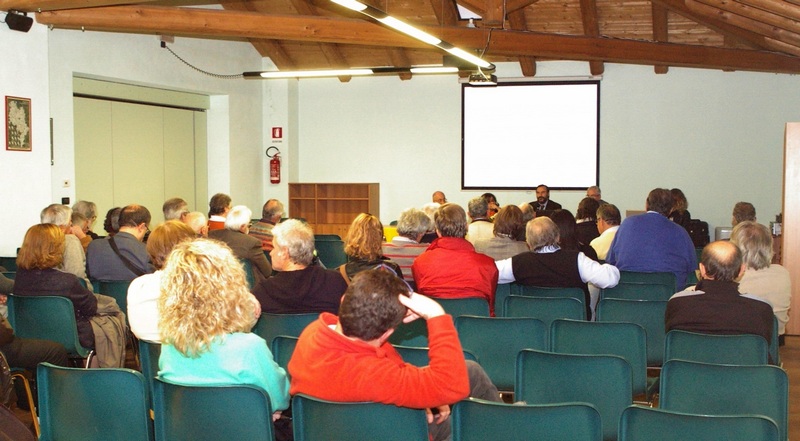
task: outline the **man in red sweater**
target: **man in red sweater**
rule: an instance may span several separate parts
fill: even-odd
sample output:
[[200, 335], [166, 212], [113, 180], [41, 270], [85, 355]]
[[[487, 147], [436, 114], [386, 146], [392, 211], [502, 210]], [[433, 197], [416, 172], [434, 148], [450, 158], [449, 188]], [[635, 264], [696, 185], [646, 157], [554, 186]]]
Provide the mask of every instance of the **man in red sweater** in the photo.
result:
[[[337, 316], [329, 313], [321, 314], [320, 319], [308, 326], [301, 335], [288, 366], [291, 377], [291, 394], [303, 393], [325, 400], [345, 402], [369, 401], [427, 410], [429, 431], [434, 440], [446, 439], [450, 433], [450, 424], [445, 424], [450, 414], [449, 405], [470, 396], [499, 402], [499, 395], [497, 390], [477, 363], [466, 362], [451, 316], [446, 315], [438, 303], [422, 295], [410, 292], [406, 284], [392, 273], [379, 270], [370, 270], [357, 274], [345, 293]], [[405, 363], [387, 339], [402, 321], [408, 322], [419, 318], [426, 320], [428, 329], [430, 366], [421, 368]]]

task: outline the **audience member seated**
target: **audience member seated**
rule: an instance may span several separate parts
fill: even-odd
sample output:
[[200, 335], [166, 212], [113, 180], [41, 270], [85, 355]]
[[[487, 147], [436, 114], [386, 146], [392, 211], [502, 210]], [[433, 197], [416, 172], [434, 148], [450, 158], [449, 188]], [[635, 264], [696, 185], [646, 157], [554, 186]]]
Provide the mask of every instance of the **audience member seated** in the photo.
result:
[[588, 187], [586, 192], [586, 196], [595, 200], [601, 205], [607, 204], [607, 202], [602, 199], [601, 194], [601, 189], [597, 186], [592, 186]]
[[481, 239], [489, 239], [493, 237], [493, 225], [488, 215], [488, 205], [487, 200], [482, 197], [478, 197], [471, 199], [468, 203], [469, 216], [471, 220], [468, 226], [466, 238], [472, 244]]
[[525, 225], [522, 220], [523, 216], [522, 211], [515, 205], [507, 205], [500, 210], [495, 217], [493, 224], [493, 237], [476, 241], [474, 245], [476, 252], [487, 255], [495, 260], [500, 260], [512, 257], [518, 254], [529, 250], [527, 243], [525, 241]]
[[411, 266], [416, 257], [427, 249], [428, 245], [421, 243], [422, 237], [434, 226], [432, 221], [423, 211], [413, 208], [404, 211], [400, 214], [396, 228], [398, 235], [394, 237], [390, 243], [384, 243], [382, 246], [382, 252], [384, 256], [399, 265], [406, 281], [410, 283], [414, 282]]
[[600, 236], [591, 241], [590, 246], [594, 249], [597, 254], [598, 259], [605, 260], [608, 252], [621, 222], [621, 215], [617, 207], [612, 204], [602, 204], [597, 211], [597, 226]]
[[446, 203], [447, 201], [445, 194], [441, 191], [435, 191], [432, 195], [432, 202], [434, 203], [441, 204], [439, 205]]
[[85, 254], [89, 244], [93, 239], [87, 233], [89, 226], [89, 219], [84, 216], [83, 214], [73, 211], [71, 215], [71, 223], [70, 234], [74, 234], [80, 241]]
[[393, 270], [400, 278], [404, 277], [399, 265], [382, 255], [383, 231], [383, 226], [378, 218], [369, 214], [361, 213], [353, 221], [344, 239], [344, 249], [348, 262], [339, 268], [341, 275], [348, 283], [358, 273], [365, 270], [374, 268], [381, 265], [385, 265]]
[[742, 259], [742, 254], [738, 247], [729, 241], [715, 241], [704, 247], [701, 257], [700, 268], [701, 279], [696, 287], [674, 294], [668, 302], [665, 317], [666, 332], [674, 329], [711, 334], [751, 334], [760, 335], [769, 343], [772, 335], [773, 315], [772, 307], [765, 301], [739, 292], [736, 281], [746, 269]]
[[68, 298], [73, 305], [80, 344], [86, 348], [96, 349], [99, 367], [122, 367], [125, 359], [125, 318], [113, 298], [94, 294], [88, 289], [83, 287], [76, 276], [57, 269], [63, 258], [63, 252], [65, 245], [65, 235], [61, 229], [51, 224], [39, 224], [28, 228], [17, 258], [17, 270], [14, 289], [14, 294], [18, 296], [59, 296]]
[[251, 222], [252, 211], [245, 206], [235, 206], [227, 214], [224, 224], [225, 229], [209, 231], [209, 238], [220, 240], [229, 246], [237, 258], [249, 260], [252, 265], [254, 276], [256, 280], [256, 284], [271, 276], [272, 272], [272, 266], [265, 256], [261, 247], [261, 241], [248, 235], [250, 220]]
[[580, 251], [592, 260], [598, 260], [597, 255], [593, 248], [587, 243], [582, 242], [578, 239], [576, 229], [577, 225], [575, 218], [569, 210], [561, 209], [553, 212], [550, 217], [559, 229], [559, 238], [558, 245], [563, 250]]
[[108, 211], [104, 220], [104, 229], [108, 234], [108, 236], [112, 236], [116, 234], [119, 230], [119, 215], [121, 211], [122, 207], [114, 207]]
[[97, 207], [95, 203], [87, 201], [80, 200], [75, 203], [72, 207], [73, 213], [80, 213], [88, 219], [88, 229], [84, 232], [93, 239], [98, 239], [101, 237], [93, 232], [92, 229], [97, 219]]
[[485, 199], [487, 203], [488, 207], [487, 216], [488, 218], [493, 219], [495, 215], [496, 215], [500, 208], [497, 200], [495, 195], [487, 192], [481, 195], [481, 198]]
[[204, 214], [200, 212], [190, 212], [184, 217], [184, 221], [195, 233], [199, 237], [208, 237], [208, 225], [207, 220]]
[[535, 208], [537, 216], [542, 215], [549, 216], [554, 211], [562, 208], [561, 204], [554, 201], [550, 200], [550, 191], [548, 185], [541, 184], [537, 187], [536, 192], [537, 200], [529, 203]]
[[591, 299], [587, 283], [590, 283], [600, 288], [616, 287], [620, 277], [619, 270], [611, 265], [599, 263], [576, 249], [568, 250], [559, 247], [559, 229], [555, 222], [546, 216], [534, 218], [527, 224], [526, 238], [531, 251], [503, 260], [497, 261], [496, 265], [499, 272], [499, 283], [517, 283], [529, 286], [550, 287], [573, 287], [583, 289], [587, 311], [587, 317], [591, 317]]
[[198, 237], [190, 227], [179, 220], [169, 220], [155, 228], [152, 232], [146, 245], [146, 249], [156, 271], [136, 278], [130, 284], [127, 294], [127, 309], [130, 328], [133, 333], [138, 339], [156, 342], [160, 342], [161, 338], [158, 326], [159, 317], [157, 304], [159, 297], [164, 264], [167, 257], [175, 245], [185, 240], [190, 240]]
[[686, 230], [692, 217], [687, 209], [689, 204], [686, 197], [682, 191], [676, 187], [670, 190], [673, 200], [673, 205], [669, 214], [668, 218], [675, 223], [681, 226]]
[[778, 320], [780, 337], [784, 336], [786, 323], [790, 320], [788, 314], [791, 302], [791, 282], [788, 270], [779, 264], [771, 264], [773, 253], [773, 238], [767, 227], [752, 221], [745, 221], [737, 224], [733, 229], [730, 240], [741, 251], [746, 270], [739, 281], [739, 291], [768, 302], [772, 307], [774, 315]]
[[166, 200], [162, 206], [162, 210], [165, 221], [174, 220], [185, 222], [185, 217], [189, 212], [188, 205], [186, 201], [181, 198], [176, 197]]
[[465, 239], [467, 231], [467, 218], [463, 208], [456, 204], [448, 203], [439, 207], [434, 216], [434, 222], [438, 238], [413, 263], [412, 270], [417, 289], [429, 297], [454, 298], [477, 297], [486, 299], [492, 312], [494, 304], [494, 295], [497, 283], [497, 270], [491, 257], [476, 252], [472, 244]]
[[213, 195], [209, 202], [208, 223], [209, 227], [209, 231], [220, 230], [224, 229], [226, 217], [232, 206], [232, 201], [229, 195], [218, 193]]
[[686, 286], [687, 276], [697, 268], [697, 258], [693, 242], [685, 229], [667, 219], [673, 205], [673, 199], [669, 190], [658, 188], [649, 193], [646, 202], [646, 213], [629, 217], [622, 222], [605, 260], [622, 271], [648, 272], [673, 272], [676, 277], [676, 286], [680, 289]]
[[756, 222], [757, 220], [755, 207], [751, 203], [747, 202], [737, 202], [733, 208], [732, 219], [732, 226], [736, 226], [739, 222], [749, 221]]
[[425, 234], [420, 241], [420, 243], [431, 244], [438, 236], [435, 231], [434, 218], [435, 213], [441, 205], [441, 204], [434, 202], [426, 204], [422, 207], [422, 211], [429, 217], [430, 221], [430, 225], [428, 230]]
[[536, 212], [533, 206], [529, 203], [522, 203], [518, 205], [523, 215], [522, 222], [523, 220], [523, 225], [527, 225], [528, 222], [536, 217]]
[[269, 199], [262, 208], [262, 215], [261, 219], [250, 226], [249, 235], [261, 240], [263, 251], [271, 251], [273, 247], [272, 243], [273, 237], [272, 228], [279, 223], [284, 214], [284, 207], [282, 203], [276, 199]]
[[153, 271], [145, 245], [142, 241], [149, 228], [151, 217], [149, 210], [141, 205], [129, 205], [121, 209], [119, 219], [119, 231], [114, 235], [102, 240], [92, 241], [88, 249], [87, 258], [87, 269], [91, 278], [101, 280], [129, 281]]
[[[388, 271], [370, 270], [359, 273], [347, 289], [337, 316], [325, 312], [302, 332], [288, 367], [291, 377], [291, 394], [304, 393], [320, 399], [342, 402], [357, 402], [368, 401], [426, 410], [431, 438], [436, 441], [450, 439], [450, 426], [448, 420], [451, 405], [469, 396], [499, 402], [499, 393], [477, 362], [465, 361], [452, 317], [446, 314], [438, 303], [422, 295], [410, 292], [404, 283]], [[427, 320], [430, 366], [420, 368], [405, 362], [387, 340], [397, 326], [415, 319]], [[434, 409], [439, 412], [435, 416], [429, 409]]]
[[325, 269], [318, 265], [313, 265], [315, 244], [314, 233], [310, 226], [299, 220], [289, 219], [275, 226], [271, 231], [272, 236], [271, 243], [273, 247], [270, 253], [273, 268], [277, 271], [275, 275], [259, 283], [252, 291], [261, 306], [262, 312], [281, 313], [337, 312], [342, 295], [348, 286], [338, 271]]
[[260, 313], [257, 302], [248, 290], [244, 270], [228, 247], [209, 239], [196, 239], [176, 245], [166, 261], [162, 276], [162, 291], [158, 305], [160, 314], [159, 327], [162, 332], [162, 347], [159, 362], [159, 376], [167, 381], [187, 385], [247, 384], [263, 388], [269, 396], [274, 420], [289, 406], [288, 381], [285, 371], [277, 365], [265, 340], [250, 332]]
[[63, 259], [59, 269], [85, 280], [90, 289], [92, 288], [86, 273], [86, 255], [83, 247], [80, 238], [74, 234], [71, 221], [72, 211], [70, 207], [59, 204], [52, 204], [41, 211], [40, 218], [42, 224], [53, 224], [60, 228], [65, 235], [65, 246], [63, 250]]
[[580, 201], [575, 217], [576, 219], [576, 235], [578, 242], [587, 245], [593, 240], [598, 237], [600, 233], [597, 224], [597, 219], [596, 214], [600, 204], [593, 198], [586, 197]]

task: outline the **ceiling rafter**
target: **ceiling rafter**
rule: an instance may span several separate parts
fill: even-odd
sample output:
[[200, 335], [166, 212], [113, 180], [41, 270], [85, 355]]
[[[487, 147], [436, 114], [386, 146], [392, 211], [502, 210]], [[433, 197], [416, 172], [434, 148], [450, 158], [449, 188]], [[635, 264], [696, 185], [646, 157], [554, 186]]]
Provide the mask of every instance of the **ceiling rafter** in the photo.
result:
[[[580, 0], [581, 18], [583, 26], [584, 34], [590, 37], [599, 37], [600, 35], [599, 25], [597, 12], [597, 8], [595, 0]], [[602, 61], [594, 60], [589, 62], [591, 75], [601, 75], [604, 71], [604, 65]]]
[[[519, 9], [508, 14], [508, 21], [512, 30], [523, 30], [527, 29], [527, 21], [525, 17], [523, 9]], [[532, 77], [536, 75], [536, 57], [522, 56], [518, 58], [523, 76], [527, 76]]]
[[[296, 70], [297, 64], [283, 47], [279, 41], [275, 40], [263, 40], [250, 38], [249, 41], [259, 53], [263, 57], [269, 57], [278, 70]], [[256, 12], [249, 1], [244, 3], [233, 3], [222, 6], [228, 10]]]
[[[651, 11], [652, 9], [653, 37], [654, 41], [663, 42], [668, 42], [668, 12], [666, 8], [654, 2], [653, 1]], [[666, 74], [668, 71], [668, 66], [664, 65], [654, 65], [654, 72], [657, 74]]]

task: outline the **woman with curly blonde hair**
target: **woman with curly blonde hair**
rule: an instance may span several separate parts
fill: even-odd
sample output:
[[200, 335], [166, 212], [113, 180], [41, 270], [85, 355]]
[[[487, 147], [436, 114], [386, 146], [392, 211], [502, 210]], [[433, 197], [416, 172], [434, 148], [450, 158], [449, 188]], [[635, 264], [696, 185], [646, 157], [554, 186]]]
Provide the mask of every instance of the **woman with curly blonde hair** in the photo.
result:
[[221, 242], [205, 239], [196, 239], [175, 245], [164, 266], [161, 282], [161, 295], [158, 302], [160, 316], [159, 323], [163, 345], [159, 363], [159, 376], [171, 382], [190, 385], [211, 384], [245, 384], [258, 386], [264, 389], [270, 397], [272, 408], [278, 416], [289, 404], [289, 384], [285, 372], [274, 360], [265, 340], [250, 332], [260, 313], [257, 302], [248, 290], [243, 268], [230, 249]]
[[361, 213], [353, 221], [344, 239], [344, 250], [349, 262], [339, 269], [348, 283], [358, 272], [376, 267], [383, 264], [391, 268], [399, 277], [403, 277], [401, 268], [394, 262], [384, 257], [382, 252], [383, 236], [383, 225], [377, 217], [366, 213]]

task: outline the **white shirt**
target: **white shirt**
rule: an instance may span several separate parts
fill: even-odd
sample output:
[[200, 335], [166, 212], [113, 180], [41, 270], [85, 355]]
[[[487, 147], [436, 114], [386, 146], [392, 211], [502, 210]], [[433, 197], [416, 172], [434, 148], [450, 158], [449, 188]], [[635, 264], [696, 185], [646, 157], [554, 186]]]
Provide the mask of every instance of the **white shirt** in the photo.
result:
[[[601, 264], [587, 257], [580, 251], [577, 260], [578, 269], [582, 281], [591, 283], [600, 288], [608, 288], [616, 286], [619, 282], [620, 274], [618, 269], [612, 265], [608, 264]], [[512, 267], [512, 258], [501, 260], [495, 262], [499, 272], [498, 284], [513, 283], [515, 280]], [[552, 253], [561, 249], [557, 246], [548, 246], [533, 252], [537, 253]]]
[[161, 343], [161, 337], [158, 325], [159, 316], [157, 304], [160, 293], [160, 288], [162, 271], [159, 270], [153, 273], [143, 275], [133, 280], [129, 287], [127, 297], [127, 306], [128, 318], [131, 330], [138, 339]]
[[607, 228], [601, 235], [594, 239], [590, 242], [590, 246], [595, 250], [599, 259], [605, 260], [616, 233], [620, 226], [618, 225]]

